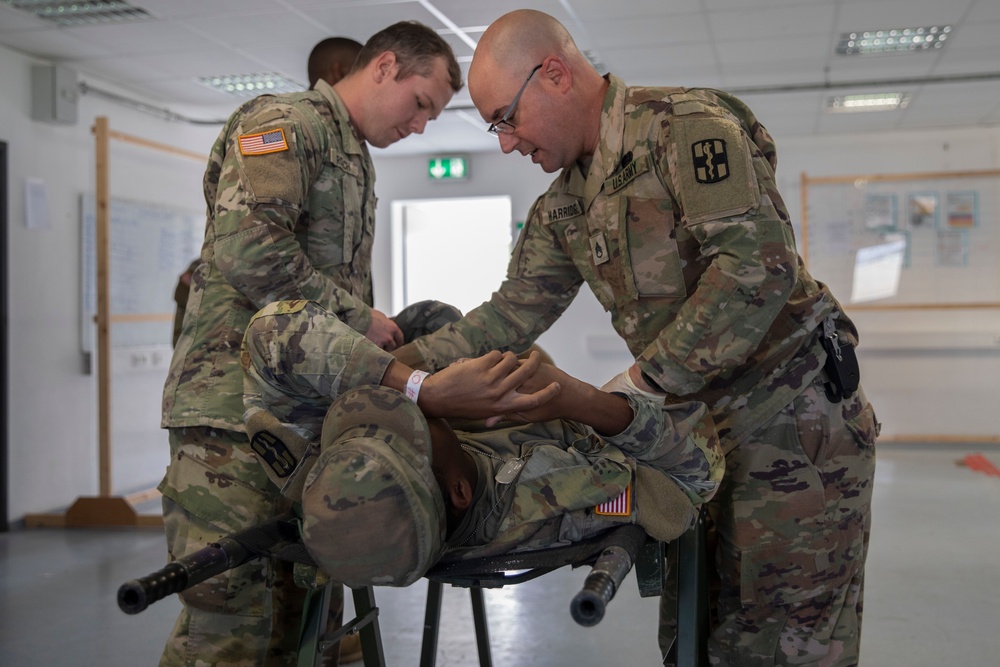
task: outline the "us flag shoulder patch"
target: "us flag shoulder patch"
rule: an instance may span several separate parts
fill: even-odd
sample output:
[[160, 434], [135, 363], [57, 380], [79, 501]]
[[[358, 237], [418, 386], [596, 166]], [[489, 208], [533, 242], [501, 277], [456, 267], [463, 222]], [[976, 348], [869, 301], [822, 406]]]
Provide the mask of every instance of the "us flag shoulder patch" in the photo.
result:
[[603, 516], [630, 516], [631, 512], [631, 484], [629, 484], [622, 493], [617, 498], [595, 506], [595, 514]]
[[242, 155], [258, 155], [288, 150], [288, 147], [283, 130], [277, 129], [255, 134], [241, 135], [238, 140]]

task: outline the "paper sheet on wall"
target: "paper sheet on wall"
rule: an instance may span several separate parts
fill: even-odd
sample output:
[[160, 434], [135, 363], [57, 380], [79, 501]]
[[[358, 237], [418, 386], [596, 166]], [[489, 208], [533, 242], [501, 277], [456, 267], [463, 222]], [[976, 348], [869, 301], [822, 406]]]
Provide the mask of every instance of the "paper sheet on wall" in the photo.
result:
[[25, 183], [25, 224], [28, 229], [41, 230], [51, 229], [46, 185], [43, 180], [35, 178], [26, 178]]
[[884, 243], [859, 249], [856, 254], [851, 297], [851, 303], [858, 303], [892, 297], [898, 292], [900, 277], [906, 249], [906, 238], [901, 235], [886, 235]]

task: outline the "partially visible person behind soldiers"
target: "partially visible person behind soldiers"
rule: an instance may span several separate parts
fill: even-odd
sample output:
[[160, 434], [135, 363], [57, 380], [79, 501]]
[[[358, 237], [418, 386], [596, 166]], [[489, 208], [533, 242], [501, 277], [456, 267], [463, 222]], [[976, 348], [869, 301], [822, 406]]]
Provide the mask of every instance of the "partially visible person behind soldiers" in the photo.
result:
[[[709, 406], [726, 453], [727, 469], [720, 491], [708, 504], [719, 546], [712, 560], [722, 580], [708, 650], [713, 665], [823, 665], [839, 667], [857, 665], [878, 421], [858, 382], [857, 330], [829, 289], [809, 274], [797, 252], [791, 219], [775, 183], [776, 149], [770, 136], [745, 103], [722, 91], [659, 87], [631, 87], [612, 74], [601, 76], [581, 52], [564, 26], [542, 11], [520, 10], [503, 15], [482, 34], [469, 70], [470, 97], [505, 154], [517, 152], [558, 177], [533, 205], [514, 251], [506, 279], [488, 301], [461, 320], [394, 352], [410, 367], [443, 368], [459, 357], [473, 357], [492, 349], [520, 351], [532, 342], [563, 313], [586, 281], [633, 355], [634, 363], [605, 387], [671, 401], [701, 400]], [[661, 613], [661, 650], [670, 646], [672, 618]]]
[[172, 346], [176, 346], [178, 340], [182, 329], [183, 321], [190, 292], [190, 287], [194, 272], [201, 260], [200, 257], [193, 260], [179, 277], [174, 291], [175, 311], [173, 322], [172, 342]]
[[[203, 184], [208, 210], [205, 239], [164, 391], [162, 426], [169, 429], [171, 460], [160, 487], [169, 558], [179, 558], [223, 536], [276, 515], [287, 503], [271, 484], [250, 448], [243, 420], [243, 375], [238, 354], [245, 327], [258, 308], [278, 299], [307, 298], [322, 304], [355, 331], [387, 350], [403, 342], [403, 332], [386, 315], [372, 308], [371, 253], [375, 217], [374, 174], [368, 146], [385, 147], [413, 133], [422, 133], [462, 86], [460, 69], [448, 44], [435, 31], [415, 22], [400, 22], [378, 32], [367, 41], [349, 74], [332, 87], [322, 79], [308, 92], [261, 96], [244, 103], [228, 120], [212, 149]], [[164, 650], [161, 666], [236, 664], [243, 666], [295, 665], [304, 590], [294, 585], [294, 571], [286, 564], [264, 558], [234, 569], [181, 593], [182, 610]], [[326, 664], [337, 664], [336, 644], [327, 653]]]
[[[715, 493], [725, 467], [718, 439], [705, 405], [696, 401], [665, 405], [659, 400], [603, 392], [547, 364], [539, 364], [521, 388], [523, 392], [558, 384], [559, 394], [542, 406], [516, 414], [519, 421], [487, 426], [481, 421], [450, 422], [424, 414], [463, 415], [457, 403], [434, 404], [408, 382], [412, 374], [393, 358], [312, 301], [270, 303], [253, 317], [245, 334], [242, 351], [247, 426], [253, 449], [268, 463], [267, 472], [290, 501], [302, 503], [304, 544], [328, 575], [351, 586], [414, 584], [440, 557], [471, 558], [534, 549], [587, 538], [624, 523], [637, 523], [658, 540], [671, 541], [692, 525], [697, 508]], [[454, 364], [431, 377], [443, 384], [462, 387], [477, 377], [481, 358]]]
[[352, 39], [344, 37], [329, 37], [318, 42], [311, 51], [307, 63], [307, 70], [310, 90], [314, 87], [317, 81], [322, 80], [333, 86], [349, 72], [362, 48], [361, 44]]

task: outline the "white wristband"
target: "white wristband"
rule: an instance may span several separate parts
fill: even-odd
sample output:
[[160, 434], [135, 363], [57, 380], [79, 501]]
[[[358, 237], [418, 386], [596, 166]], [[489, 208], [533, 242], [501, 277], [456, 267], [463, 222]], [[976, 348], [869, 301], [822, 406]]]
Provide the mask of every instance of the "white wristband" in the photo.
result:
[[430, 373], [416, 369], [409, 377], [406, 384], [404, 393], [406, 397], [417, 404], [417, 400], [423, 381]]

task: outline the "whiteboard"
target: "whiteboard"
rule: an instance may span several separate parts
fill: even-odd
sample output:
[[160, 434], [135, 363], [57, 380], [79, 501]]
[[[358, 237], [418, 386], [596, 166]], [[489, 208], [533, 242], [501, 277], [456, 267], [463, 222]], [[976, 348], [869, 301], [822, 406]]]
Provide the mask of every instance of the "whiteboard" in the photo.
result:
[[[164, 316], [153, 321], [117, 322], [110, 327], [112, 347], [170, 345], [173, 327], [172, 318], [175, 308], [173, 297], [178, 278], [200, 251], [204, 234], [205, 214], [174, 209], [160, 205], [112, 198], [109, 205], [110, 243], [109, 272], [111, 315], [135, 314], [140, 315], [158, 314]], [[91, 193], [81, 195], [81, 301], [82, 307], [81, 346], [83, 353], [94, 351], [96, 336], [97, 289], [96, 230], [95, 196]]]

